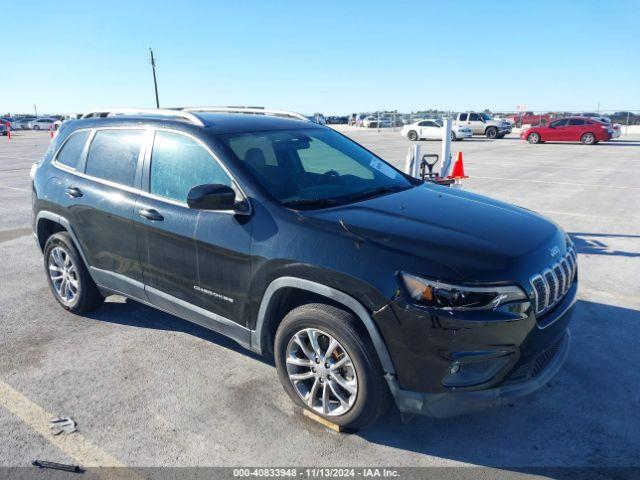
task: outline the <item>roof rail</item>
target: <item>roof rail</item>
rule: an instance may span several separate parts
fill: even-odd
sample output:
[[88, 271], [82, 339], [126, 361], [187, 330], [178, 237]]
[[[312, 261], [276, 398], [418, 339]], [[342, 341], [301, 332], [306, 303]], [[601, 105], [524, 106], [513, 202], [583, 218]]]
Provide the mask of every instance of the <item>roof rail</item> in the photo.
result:
[[199, 126], [205, 126], [204, 122], [197, 116], [191, 113], [181, 110], [143, 108], [107, 108], [103, 109], [97, 109], [91, 110], [82, 115], [82, 119], [98, 117], [102, 118], [117, 115], [130, 115], [153, 116], [159, 116], [174, 117], [181, 119]]
[[310, 120], [303, 115], [298, 113], [284, 110], [267, 109], [259, 107], [192, 107], [183, 109], [184, 112], [202, 112], [234, 113], [255, 114], [268, 115], [292, 118], [309, 122]]

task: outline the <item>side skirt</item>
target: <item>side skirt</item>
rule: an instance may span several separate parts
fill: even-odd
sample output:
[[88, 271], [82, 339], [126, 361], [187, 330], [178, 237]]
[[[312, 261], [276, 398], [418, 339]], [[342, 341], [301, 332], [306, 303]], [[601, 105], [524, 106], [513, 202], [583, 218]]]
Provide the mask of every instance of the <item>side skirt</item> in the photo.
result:
[[91, 267], [91, 274], [99, 288], [110, 293], [118, 294], [196, 324], [224, 335], [230, 338], [246, 348], [250, 348], [251, 331], [227, 318], [221, 316], [149, 286], [116, 273]]

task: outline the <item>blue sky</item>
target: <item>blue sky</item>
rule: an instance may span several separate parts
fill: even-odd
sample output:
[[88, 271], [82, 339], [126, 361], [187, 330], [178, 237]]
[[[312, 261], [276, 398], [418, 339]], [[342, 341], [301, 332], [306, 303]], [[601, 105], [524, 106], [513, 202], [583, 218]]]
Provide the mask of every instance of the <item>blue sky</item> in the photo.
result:
[[12, 1], [2, 6], [0, 25], [5, 47], [0, 55], [0, 112], [32, 111], [35, 102], [40, 112], [79, 112], [99, 106], [154, 106], [153, 85], [147, 47], [153, 47], [157, 60], [161, 106], [216, 105], [261, 105], [304, 112], [347, 113], [387, 108], [405, 111], [428, 108], [508, 110], [525, 103], [532, 109], [594, 110], [599, 101], [602, 109], [640, 109], [640, 1], [456, 1], [319, 1], [81, 0]]

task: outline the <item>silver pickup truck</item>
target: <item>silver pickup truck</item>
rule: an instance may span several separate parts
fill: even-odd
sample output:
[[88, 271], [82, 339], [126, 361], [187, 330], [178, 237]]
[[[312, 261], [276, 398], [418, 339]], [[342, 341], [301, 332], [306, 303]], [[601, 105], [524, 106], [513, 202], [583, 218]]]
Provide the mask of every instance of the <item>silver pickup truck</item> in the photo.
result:
[[483, 135], [490, 139], [501, 138], [503, 137], [512, 131], [511, 123], [505, 120], [494, 119], [489, 115], [485, 113], [467, 112], [454, 114], [453, 121], [454, 125], [466, 126], [472, 129], [473, 135]]

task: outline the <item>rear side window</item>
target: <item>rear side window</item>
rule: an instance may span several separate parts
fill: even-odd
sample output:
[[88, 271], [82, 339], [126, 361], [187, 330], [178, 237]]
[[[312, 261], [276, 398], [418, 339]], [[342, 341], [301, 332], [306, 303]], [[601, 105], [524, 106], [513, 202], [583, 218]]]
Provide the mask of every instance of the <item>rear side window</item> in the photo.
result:
[[194, 187], [205, 184], [222, 184], [233, 188], [232, 180], [220, 165], [201, 144], [183, 135], [169, 132], [157, 131], [155, 137], [151, 160], [150, 179], [150, 193], [171, 199], [186, 203], [189, 190]]
[[569, 125], [574, 126], [584, 126], [585, 124], [585, 120], [583, 119], [570, 119], [569, 121]]
[[56, 159], [56, 162], [71, 168], [75, 169], [79, 161], [90, 133], [91, 132], [87, 130], [72, 133], [63, 146]]
[[134, 185], [135, 176], [144, 130], [127, 130], [98, 130], [91, 143], [87, 158], [85, 174], [131, 187]]
[[467, 113], [461, 113], [459, 116], [459, 120], [462, 121], [466, 121], [468, 117]]

